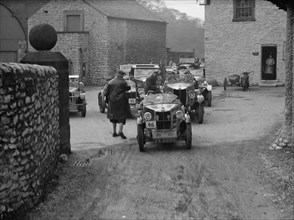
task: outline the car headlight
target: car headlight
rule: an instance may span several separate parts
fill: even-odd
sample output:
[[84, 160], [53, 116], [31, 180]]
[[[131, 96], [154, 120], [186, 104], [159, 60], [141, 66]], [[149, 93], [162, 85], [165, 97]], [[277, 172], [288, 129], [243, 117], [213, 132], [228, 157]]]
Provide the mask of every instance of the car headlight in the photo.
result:
[[197, 95], [197, 100], [200, 104], [201, 103], [205, 100], [204, 99], [203, 95]]
[[191, 91], [192, 92], [188, 93], [188, 95], [190, 99], [194, 99], [196, 95], [195, 96], [195, 92]]
[[85, 93], [81, 93], [80, 96], [81, 99], [85, 99]]
[[150, 112], [146, 112], [144, 115], [144, 119], [147, 121], [151, 120], [152, 116]]
[[182, 119], [184, 115], [183, 112], [184, 111], [179, 110], [176, 112], [176, 116], [178, 119]]
[[207, 87], [208, 85], [207, 81], [205, 81], [202, 83], [202, 87]]

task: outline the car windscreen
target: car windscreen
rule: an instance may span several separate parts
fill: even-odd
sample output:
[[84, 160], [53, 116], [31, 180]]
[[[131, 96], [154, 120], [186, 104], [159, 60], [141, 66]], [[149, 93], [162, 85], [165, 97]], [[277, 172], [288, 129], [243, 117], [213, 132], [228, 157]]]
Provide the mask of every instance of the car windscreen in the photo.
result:
[[134, 69], [134, 78], [140, 79], [144, 78], [145, 79], [150, 75], [156, 70], [158, 69]]
[[184, 83], [193, 84], [194, 77], [192, 76], [194, 75], [188, 74], [174, 74], [170, 73], [166, 75], [165, 83]]
[[145, 105], [149, 103], [150, 104], [157, 104], [166, 103], [170, 103], [174, 102], [177, 98], [177, 96], [175, 94], [171, 93], [160, 93], [156, 94], [150, 94], [145, 98], [143, 102], [144, 102]]

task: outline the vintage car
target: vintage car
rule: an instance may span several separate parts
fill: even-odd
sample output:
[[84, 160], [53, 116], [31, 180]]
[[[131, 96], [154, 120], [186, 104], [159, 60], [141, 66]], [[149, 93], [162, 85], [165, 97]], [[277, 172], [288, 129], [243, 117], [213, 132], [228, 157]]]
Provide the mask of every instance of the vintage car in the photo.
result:
[[198, 88], [199, 88], [201, 93], [204, 97], [205, 104], [209, 107], [211, 107], [212, 99], [212, 85], [206, 80], [205, 71], [204, 69], [191, 69], [190, 72], [193, 76], [194, 78], [197, 82]]
[[107, 102], [105, 94], [105, 91], [107, 84], [98, 92], [98, 108], [101, 113], [104, 113], [107, 108]]
[[81, 81], [80, 83], [80, 79], [79, 75], [69, 75], [69, 111], [80, 112], [81, 112], [81, 116], [84, 117], [86, 116], [86, 104], [87, 106], [85, 94], [84, 85]]
[[131, 67], [129, 74], [130, 78], [130, 80], [134, 81], [136, 83], [137, 91], [140, 96], [141, 100], [144, 94], [144, 89], [146, 81], [146, 78], [154, 72], [154, 71], [159, 70], [159, 65], [155, 64], [133, 64]]
[[178, 96], [179, 99], [185, 107], [187, 112], [192, 113], [196, 113], [197, 117], [198, 115], [198, 120], [199, 124], [203, 124], [204, 110], [204, 98], [199, 88], [197, 88], [197, 83], [193, 76], [190, 74], [182, 74], [180, 70], [180, 74], [167, 74], [164, 86], [164, 91], [166, 92], [170, 92]]
[[137, 140], [139, 147], [139, 151], [144, 151], [145, 147], [144, 146], [146, 142], [163, 143], [168, 143], [175, 142], [179, 140], [184, 140], [187, 149], [191, 149], [192, 133], [191, 121], [190, 116], [188, 112], [185, 113], [185, 108], [181, 103], [177, 96], [171, 93], [161, 93], [157, 94], [148, 94], [145, 98], [141, 103], [140, 111], [138, 111], [137, 124]]
[[144, 89], [147, 77], [152, 74], [155, 70], [159, 70], [159, 65], [153, 64], [129, 64], [125, 65], [121, 65], [120, 68], [122, 70], [130, 74], [128, 74], [124, 77], [127, 81], [131, 88], [127, 93], [132, 116], [137, 116], [137, 105], [143, 100], [145, 96]]

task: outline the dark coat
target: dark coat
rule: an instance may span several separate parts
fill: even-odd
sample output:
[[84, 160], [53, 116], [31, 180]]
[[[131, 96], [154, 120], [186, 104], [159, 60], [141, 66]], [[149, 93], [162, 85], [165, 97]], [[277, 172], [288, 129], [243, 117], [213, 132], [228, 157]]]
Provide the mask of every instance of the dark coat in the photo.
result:
[[108, 107], [107, 118], [111, 120], [116, 120], [123, 119], [127, 118], [130, 113], [130, 107], [128, 102], [128, 98], [126, 92], [127, 91], [131, 89], [131, 88], [123, 78], [119, 76], [118, 76], [110, 80], [105, 89], [105, 94], [107, 98], [108, 102]]
[[158, 76], [154, 74], [152, 74], [146, 78], [146, 81], [144, 91], [146, 95], [148, 91], [152, 90], [156, 93], [160, 92], [159, 88], [156, 83], [157, 83]]

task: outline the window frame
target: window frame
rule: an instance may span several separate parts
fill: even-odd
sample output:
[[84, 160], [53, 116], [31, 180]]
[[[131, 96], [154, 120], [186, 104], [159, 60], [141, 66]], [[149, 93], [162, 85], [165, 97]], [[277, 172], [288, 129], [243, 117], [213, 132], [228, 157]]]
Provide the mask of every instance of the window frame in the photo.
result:
[[[84, 32], [84, 12], [80, 10], [68, 10], [64, 11], [64, 32]], [[70, 16], [80, 16], [80, 30], [78, 31], [70, 31], [68, 30], [67, 17]]]
[[253, 3], [252, 10], [253, 8], [252, 15], [253, 16], [247, 17], [237, 17], [237, 1], [242, 1], [240, 0], [233, 0], [233, 22], [251, 21], [255, 21], [256, 20], [255, 17], [255, 12], [256, 4], [255, 0], [251, 0]]

